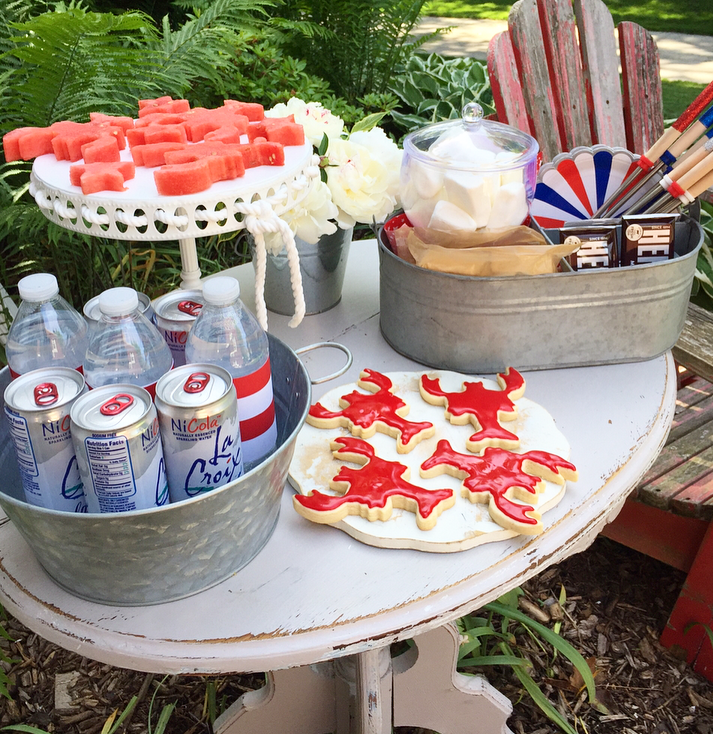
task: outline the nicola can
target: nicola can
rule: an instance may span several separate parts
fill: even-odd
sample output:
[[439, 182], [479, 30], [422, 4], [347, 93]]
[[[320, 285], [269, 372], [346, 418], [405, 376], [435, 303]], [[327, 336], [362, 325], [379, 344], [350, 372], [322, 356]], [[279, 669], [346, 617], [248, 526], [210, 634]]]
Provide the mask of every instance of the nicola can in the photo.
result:
[[191, 328], [204, 304], [202, 292], [198, 290], [179, 290], [169, 293], [157, 299], [154, 306], [155, 314], [155, 323], [172, 353], [175, 367], [186, 364], [185, 351], [186, 339]]
[[224, 369], [216, 365], [193, 363], [176, 368], [159, 379], [156, 386], [155, 404], [159, 417], [171, 502], [175, 502], [196, 497], [226, 484], [240, 477], [243, 472], [243, 462], [236, 392], [231, 375]]
[[72, 368], [57, 367], [39, 369], [21, 375], [10, 383], [4, 393], [5, 413], [10, 425], [10, 431], [18, 463], [26, 502], [49, 509], [70, 512], [87, 512], [87, 503], [71, 436], [70, 410], [74, 403], [86, 390], [84, 377]]
[[121, 512], [156, 508], [168, 503], [168, 488], [157, 413], [148, 390], [137, 386], [120, 384], [96, 388], [81, 396], [73, 405], [71, 411], [71, 430], [81, 478], [84, 484], [89, 512]]

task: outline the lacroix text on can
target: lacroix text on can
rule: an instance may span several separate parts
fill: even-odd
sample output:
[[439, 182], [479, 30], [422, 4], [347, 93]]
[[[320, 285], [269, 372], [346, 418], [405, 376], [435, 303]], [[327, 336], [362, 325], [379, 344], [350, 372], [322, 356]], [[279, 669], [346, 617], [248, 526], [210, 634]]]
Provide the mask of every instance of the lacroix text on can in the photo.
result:
[[87, 512], [87, 504], [71, 437], [70, 409], [74, 401], [86, 391], [84, 377], [72, 368], [57, 367], [33, 370], [18, 377], [9, 384], [4, 393], [5, 412], [10, 425], [10, 432], [18, 462], [24, 494], [28, 503], [49, 509], [71, 512]]
[[175, 367], [186, 364], [185, 351], [186, 340], [190, 330], [204, 303], [202, 292], [198, 290], [178, 290], [171, 292], [159, 298], [155, 303], [155, 324], [163, 336], [172, 353]]
[[155, 404], [158, 412], [171, 501], [176, 502], [200, 495], [231, 482], [243, 474], [243, 463], [237, 401], [231, 374], [219, 366], [207, 364], [190, 364], [176, 368], [159, 379], [156, 388]]
[[91, 390], [75, 402], [71, 411], [72, 435], [81, 476], [84, 483], [89, 512], [120, 512], [160, 507], [168, 502], [168, 489], [157, 413], [149, 392], [137, 385], [108, 385]]

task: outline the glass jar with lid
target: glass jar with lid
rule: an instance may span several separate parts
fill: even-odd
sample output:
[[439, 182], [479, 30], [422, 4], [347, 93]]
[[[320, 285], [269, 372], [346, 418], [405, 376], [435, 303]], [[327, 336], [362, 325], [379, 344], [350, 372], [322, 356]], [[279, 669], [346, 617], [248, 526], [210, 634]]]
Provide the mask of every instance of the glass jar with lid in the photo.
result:
[[405, 212], [414, 227], [444, 232], [465, 233], [480, 230], [498, 230], [522, 224], [527, 218], [536, 183], [539, 145], [533, 137], [510, 126], [483, 119], [483, 110], [476, 102], [464, 106], [462, 119], [429, 125], [405, 136], [401, 173], [401, 200]]

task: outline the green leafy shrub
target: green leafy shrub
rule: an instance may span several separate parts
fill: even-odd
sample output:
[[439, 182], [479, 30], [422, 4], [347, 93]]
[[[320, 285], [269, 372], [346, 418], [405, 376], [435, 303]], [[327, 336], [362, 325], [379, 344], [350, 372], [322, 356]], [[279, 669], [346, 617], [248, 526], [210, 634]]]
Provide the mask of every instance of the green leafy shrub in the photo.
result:
[[691, 294], [691, 301], [697, 305], [713, 312], [713, 253], [710, 248], [713, 241], [713, 204], [701, 201], [701, 216], [700, 220], [704, 230], [704, 242], [698, 256]]
[[434, 122], [461, 117], [463, 107], [470, 102], [478, 102], [482, 107], [486, 116], [494, 112], [492, 93], [486, 67], [479, 61], [469, 58], [446, 59], [434, 53], [426, 57], [414, 55], [404, 65], [399, 67], [389, 85], [389, 90], [399, 98], [403, 109], [393, 110], [391, 114], [395, 122], [405, 133]]
[[[217, 0], [173, 30], [166, 18], [159, 29], [150, 17], [140, 12], [94, 13], [74, 4], [58, 4], [54, 10], [28, 18], [28, 13], [40, 3], [18, 0], [10, 4], [0, 26], [0, 43], [6, 52], [0, 59], [0, 135], [20, 126], [45, 126], [62, 119], [87, 120], [90, 110], [116, 114], [135, 114], [137, 98], [169, 95], [188, 98], [195, 104], [205, 89], [219, 85], [230, 67], [238, 40], [245, 28], [256, 29], [267, 20], [264, 9], [272, 0]], [[77, 235], [48, 222], [28, 194], [30, 163], [16, 162], [0, 165], [0, 239], [3, 255], [3, 283], [10, 288], [28, 272], [47, 271], [57, 274], [63, 293], [78, 307], [101, 290], [116, 285], [130, 285], [157, 294], [178, 285], [180, 265], [178, 242], [153, 244], [109, 241]], [[212, 273], [233, 263], [232, 247], [220, 246], [216, 237], [199, 245], [203, 272]]]
[[292, 39], [287, 48], [290, 54], [306, 60], [309, 71], [327, 80], [336, 94], [343, 97], [352, 105], [368, 94], [382, 94], [386, 92], [397, 67], [403, 64], [426, 42], [435, 36], [438, 32], [416, 38], [412, 33], [418, 23], [425, 0], [286, 0], [277, 12], [284, 18], [306, 24], [292, 32]]

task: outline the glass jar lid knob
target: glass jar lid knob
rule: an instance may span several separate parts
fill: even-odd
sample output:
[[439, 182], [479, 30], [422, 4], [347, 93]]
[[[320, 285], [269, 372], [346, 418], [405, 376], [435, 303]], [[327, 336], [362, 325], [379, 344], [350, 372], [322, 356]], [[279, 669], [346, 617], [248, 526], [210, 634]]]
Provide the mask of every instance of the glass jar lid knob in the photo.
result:
[[483, 109], [479, 103], [471, 102], [465, 105], [462, 109], [462, 117], [465, 123], [472, 125], [480, 124], [483, 118]]

